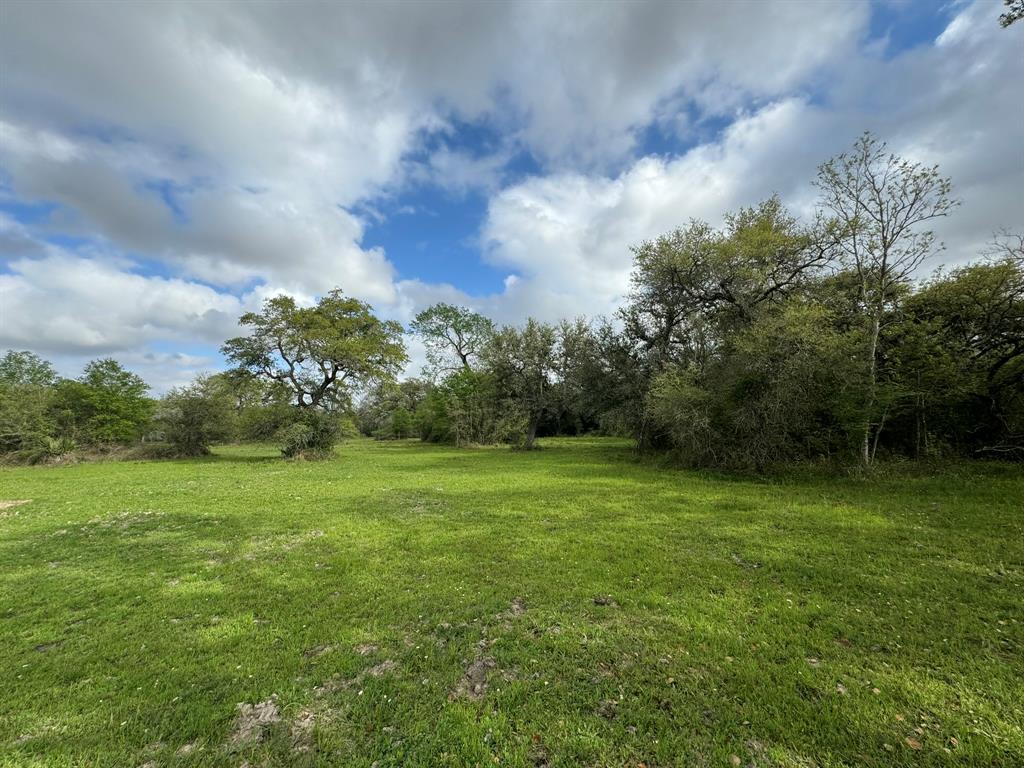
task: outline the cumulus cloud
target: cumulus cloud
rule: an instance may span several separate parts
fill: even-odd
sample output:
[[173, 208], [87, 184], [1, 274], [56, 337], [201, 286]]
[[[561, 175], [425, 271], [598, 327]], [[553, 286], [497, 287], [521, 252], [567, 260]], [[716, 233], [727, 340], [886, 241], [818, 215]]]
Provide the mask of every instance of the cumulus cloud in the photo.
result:
[[[814, 201], [808, 183], [816, 163], [847, 146], [864, 127], [890, 139], [895, 150], [941, 165], [956, 183], [965, 206], [940, 230], [954, 255], [972, 253], [996, 226], [1013, 226], [1022, 179], [1019, 41], [995, 24], [991, 3], [964, 4], [936, 43], [893, 55], [865, 42], [871, 7], [859, 2], [757, 4], [544, 2], [484, 4], [470, 2], [333, 5], [300, 2], [95, 4], [84, 2], [7, 4], [0, 29], [0, 201], [40, 207], [30, 221], [0, 216], [0, 342], [68, 356], [114, 352], [174, 381], [214, 353], [175, 358], [165, 344], [215, 344], [232, 332], [238, 313], [276, 292], [289, 292], [305, 302], [337, 284], [402, 322], [437, 299], [471, 305], [505, 322], [612, 311], [629, 284], [630, 246], [698, 216], [717, 221], [723, 212], [778, 192], [802, 212]], [[455, 286], [400, 279], [386, 252], [363, 243], [370, 216], [381, 198], [397, 198], [412, 185], [490, 198], [480, 233], [480, 257], [507, 274], [502, 291], [473, 297]], [[642, 157], [644, 133], [653, 128], [673, 136], [682, 153]], [[498, 141], [464, 147], [457, 126], [479, 127]], [[511, 165], [525, 155], [537, 175], [518, 178]]]
[[139, 347], [152, 337], [189, 341], [218, 342], [234, 330], [243, 306], [242, 300], [204, 285], [179, 279], [139, 275], [126, 270], [124, 263], [115, 263], [99, 258], [83, 258], [52, 248], [44, 258], [15, 260], [9, 264], [9, 272], [0, 275], [0, 347], [27, 347], [43, 352], [69, 353], [75, 351], [101, 355]]
[[889, 141], [891, 150], [924, 163], [938, 163], [943, 173], [951, 176], [963, 207], [934, 227], [948, 248], [925, 264], [925, 269], [975, 258], [996, 229], [1021, 226], [1020, 190], [1024, 188], [1024, 121], [1020, 120], [1019, 83], [1024, 70], [1018, 42], [991, 23], [991, 7], [982, 2], [962, 9], [936, 43], [887, 60], [867, 51], [858, 55], [845, 76], [838, 77], [828, 105], [799, 96], [775, 101], [736, 119], [716, 141], [700, 144], [676, 158], [644, 157], [618, 175], [566, 173], [532, 178], [498, 192], [491, 200], [483, 232], [486, 258], [522, 277], [491, 302], [499, 314], [510, 317], [530, 313], [552, 319], [576, 313], [612, 312], [628, 287], [631, 247], [697, 217], [718, 224], [724, 213], [779, 193], [798, 214], [811, 215], [816, 194], [810, 184], [818, 163], [850, 147], [860, 132], [868, 128]]

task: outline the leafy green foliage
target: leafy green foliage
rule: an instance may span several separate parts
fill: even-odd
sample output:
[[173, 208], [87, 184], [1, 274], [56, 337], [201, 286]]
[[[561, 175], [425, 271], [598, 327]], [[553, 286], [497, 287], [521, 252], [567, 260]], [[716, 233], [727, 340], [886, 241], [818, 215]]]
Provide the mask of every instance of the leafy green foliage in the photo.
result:
[[430, 383], [417, 379], [408, 379], [401, 382], [387, 381], [377, 382], [361, 400], [356, 412], [357, 423], [360, 433], [381, 439], [406, 438], [413, 436], [416, 430], [413, 415], [432, 387]]
[[531, 318], [522, 329], [506, 326], [493, 335], [484, 351], [483, 356], [499, 390], [526, 418], [526, 430], [518, 442], [526, 450], [532, 449], [540, 421], [553, 403], [553, 380], [556, 374], [556, 329], [551, 325], [540, 323]]
[[502, 397], [493, 373], [463, 369], [450, 375], [430, 390], [417, 409], [414, 419], [423, 440], [434, 442], [441, 442], [459, 445], [481, 445], [513, 441], [525, 432], [525, 417], [517, 407]]
[[666, 431], [674, 448], [689, 464], [762, 470], [778, 464], [814, 457], [842, 456], [849, 448], [849, 430], [846, 394], [856, 377], [849, 363], [857, 341], [836, 331], [827, 312], [820, 307], [793, 299], [777, 311], [764, 313], [755, 322], [729, 339], [730, 352], [719, 354], [702, 369], [671, 365], [654, 379], [648, 411], [654, 428]]
[[999, 16], [1000, 27], [1007, 28], [1024, 17], [1024, 0], [1002, 0], [1007, 10]]
[[896, 311], [916, 270], [936, 248], [934, 233], [925, 227], [932, 221], [949, 215], [960, 203], [952, 197], [952, 182], [939, 174], [938, 166], [928, 166], [888, 153], [886, 144], [865, 131], [851, 151], [837, 156], [820, 165], [815, 183], [821, 194], [819, 204], [829, 219], [830, 231], [834, 233], [837, 258], [847, 269], [856, 274], [864, 329], [860, 455], [863, 464], [870, 467], [891, 405], [880, 388], [881, 338], [887, 316]]
[[313, 307], [299, 307], [291, 296], [280, 296], [268, 299], [260, 313], [245, 313], [239, 323], [252, 329], [250, 335], [231, 339], [222, 346], [222, 354], [242, 370], [267, 382], [275, 382], [288, 388], [299, 407], [347, 407], [352, 389], [378, 379], [393, 378], [407, 359], [399, 325], [392, 321], [382, 321], [374, 316], [368, 304], [342, 295], [341, 290], [332, 290]]
[[332, 454], [334, 447], [341, 435], [342, 429], [338, 415], [320, 410], [308, 409], [303, 411], [297, 421], [285, 427], [278, 438], [282, 441], [281, 453], [288, 458], [311, 459], [324, 459]]
[[188, 386], [172, 389], [161, 399], [155, 415], [155, 423], [162, 432], [165, 440], [173, 446], [179, 456], [199, 456], [208, 454], [211, 444], [227, 440], [233, 435], [235, 414], [230, 393], [217, 386], [217, 380], [207, 377], [201, 377]]
[[420, 312], [410, 326], [410, 330], [420, 338], [426, 349], [429, 374], [433, 377], [442, 376], [462, 368], [469, 368], [475, 365], [494, 332], [494, 325], [489, 319], [466, 308], [440, 302]]
[[54, 388], [54, 407], [60, 431], [93, 445], [130, 443], [138, 439], [148, 425], [156, 405], [147, 395], [149, 387], [139, 376], [125, 369], [115, 360], [107, 358], [89, 362], [78, 380], [61, 380]]
[[54, 434], [55, 426], [53, 415], [53, 385], [57, 378], [54, 369], [49, 363], [30, 352], [9, 350], [0, 360], [0, 453], [21, 451], [42, 445]]

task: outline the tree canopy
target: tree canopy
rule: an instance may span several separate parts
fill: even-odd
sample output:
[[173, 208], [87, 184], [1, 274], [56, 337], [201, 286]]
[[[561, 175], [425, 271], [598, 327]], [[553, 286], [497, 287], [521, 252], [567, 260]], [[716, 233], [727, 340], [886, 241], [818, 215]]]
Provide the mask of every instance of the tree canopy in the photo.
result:
[[329, 408], [346, 402], [353, 388], [365, 385], [374, 380], [394, 377], [407, 360], [401, 326], [393, 321], [382, 321], [374, 316], [369, 305], [356, 299], [344, 296], [340, 290], [332, 290], [311, 307], [299, 307], [291, 296], [279, 296], [267, 300], [260, 312], [245, 313], [239, 323], [252, 329], [250, 335], [231, 338], [220, 348], [226, 359], [255, 376], [287, 386], [292, 393], [296, 405], [302, 408]]
[[425, 346], [430, 370], [434, 375], [452, 372], [461, 368], [470, 368], [477, 362], [485, 346], [494, 333], [494, 326], [491, 320], [469, 309], [445, 303], [438, 303], [418, 313], [409, 329], [420, 338]]

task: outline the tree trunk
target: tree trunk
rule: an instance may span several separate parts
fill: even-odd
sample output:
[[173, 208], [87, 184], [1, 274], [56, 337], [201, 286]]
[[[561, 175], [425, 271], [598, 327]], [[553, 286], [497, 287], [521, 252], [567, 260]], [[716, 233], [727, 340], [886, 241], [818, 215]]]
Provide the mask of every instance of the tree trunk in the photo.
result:
[[869, 339], [868, 358], [868, 378], [861, 449], [861, 457], [865, 468], [870, 467], [873, 457], [871, 436], [872, 430], [872, 416], [876, 402], [877, 352], [881, 321], [880, 312], [876, 311], [872, 319]]
[[[927, 397], [924, 393], [919, 391], [916, 401], [915, 434], [915, 455], [918, 460], [925, 458], [929, 453], [926, 410], [928, 401]], [[920, 391], [922, 386], [920, 382], [920, 375], [918, 385]]]
[[539, 415], [535, 414], [530, 417], [526, 438], [524, 445], [524, 450], [529, 450], [533, 449], [535, 439], [539, 421]]
[[873, 443], [870, 457], [872, 462], [874, 461], [881, 434], [888, 414], [888, 404], [882, 412], [876, 431], [875, 431]]

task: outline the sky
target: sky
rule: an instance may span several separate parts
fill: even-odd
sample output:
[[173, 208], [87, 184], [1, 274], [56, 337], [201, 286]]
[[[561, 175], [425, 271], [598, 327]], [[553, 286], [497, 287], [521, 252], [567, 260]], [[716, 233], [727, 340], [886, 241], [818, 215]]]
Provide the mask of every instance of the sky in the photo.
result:
[[[999, 28], [1000, 1], [974, 2], [641, 2], [193, 3], [0, 0], [0, 348], [31, 349], [73, 377], [89, 359], [112, 356], [144, 377], [157, 393], [224, 366], [218, 345], [239, 332], [238, 316], [283, 292], [307, 304], [336, 286], [403, 324], [438, 300], [469, 306], [502, 323], [612, 314], [628, 292], [632, 246], [698, 218], [718, 224], [725, 213], [778, 193], [798, 216], [812, 215], [814, 169], [869, 129], [908, 159], [941, 166], [963, 205], [934, 228], [946, 247], [926, 267], [960, 264], [977, 257], [997, 229], [1024, 230], [1024, 24]], [[423, 363], [422, 348], [412, 342], [410, 375]]]

